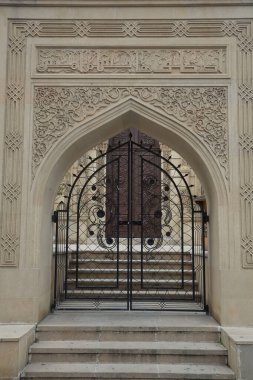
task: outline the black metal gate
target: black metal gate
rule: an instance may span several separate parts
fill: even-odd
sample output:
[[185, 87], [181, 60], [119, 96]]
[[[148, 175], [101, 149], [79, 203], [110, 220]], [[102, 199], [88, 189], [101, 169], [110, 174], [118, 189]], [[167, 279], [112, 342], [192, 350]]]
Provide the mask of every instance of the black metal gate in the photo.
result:
[[184, 174], [172, 163], [170, 158], [162, 157], [156, 149], [134, 142], [130, 133], [128, 140], [115, 147], [109, 147], [106, 153], [90, 159], [89, 163], [81, 168], [72, 185], [69, 185], [69, 194], [64, 205], [54, 213], [53, 220], [56, 224], [55, 245], [55, 277], [54, 306], [58, 308], [79, 309], [180, 310], [206, 310], [205, 285], [205, 258], [204, 235], [206, 218], [203, 211], [194, 200]]

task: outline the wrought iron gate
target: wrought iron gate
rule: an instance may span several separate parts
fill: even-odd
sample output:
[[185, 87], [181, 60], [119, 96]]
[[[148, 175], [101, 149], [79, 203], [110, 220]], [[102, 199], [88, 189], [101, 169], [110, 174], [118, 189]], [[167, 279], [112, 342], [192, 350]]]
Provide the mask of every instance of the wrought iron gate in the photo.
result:
[[55, 281], [54, 300], [56, 308], [93, 309], [204, 310], [206, 306], [205, 291], [205, 258], [204, 235], [206, 218], [204, 212], [195, 202], [184, 174], [172, 163], [170, 158], [162, 157], [156, 149], [133, 141], [130, 134], [128, 140], [115, 147], [109, 147], [107, 152], [89, 160], [86, 166], [82, 166], [72, 185], [69, 185], [69, 193], [63, 206], [54, 213], [53, 220], [56, 224], [55, 245]]

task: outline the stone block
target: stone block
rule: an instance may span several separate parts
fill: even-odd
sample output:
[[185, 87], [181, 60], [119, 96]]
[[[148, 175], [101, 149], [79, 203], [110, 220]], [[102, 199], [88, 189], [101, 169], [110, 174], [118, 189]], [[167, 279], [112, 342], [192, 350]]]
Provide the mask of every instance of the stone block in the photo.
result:
[[4, 324], [0, 324], [0, 380], [4, 380], [17, 379], [20, 372], [28, 362], [28, 349], [30, 345], [34, 342], [35, 338], [35, 325], [28, 325]]

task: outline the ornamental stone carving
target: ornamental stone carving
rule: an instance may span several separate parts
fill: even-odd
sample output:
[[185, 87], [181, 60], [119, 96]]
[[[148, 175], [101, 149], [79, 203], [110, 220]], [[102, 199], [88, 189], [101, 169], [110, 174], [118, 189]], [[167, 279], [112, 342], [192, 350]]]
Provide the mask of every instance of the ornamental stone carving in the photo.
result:
[[253, 269], [253, 236], [247, 236], [242, 239], [243, 256], [242, 254], [243, 261], [242, 266], [243, 264], [243, 268], [249, 269], [249, 268]]
[[0, 265], [3, 266], [12, 266], [16, 264], [16, 250], [19, 245], [19, 239], [20, 238], [15, 235], [10, 233], [11, 234], [6, 234], [2, 236], [1, 242], [1, 246]]
[[38, 166], [45, 155], [58, 139], [74, 127], [79, 125], [99, 112], [125, 99], [132, 98], [138, 100], [151, 106], [183, 123], [201, 137], [218, 159], [222, 167], [226, 169], [227, 165], [227, 90], [223, 87], [35, 87], [34, 106], [34, 120], [33, 169], [34, 175]]
[[153, 48], [129, 48], [109, 49], [53, 48], [47, 48], [39, 48], [37, 53], [38, 61], [36, 69], [38, 73], [71, 73], [94, 74], [128, 73], [145, 74], [155, 73], [160, 74], [174, 74], [178, 73], [185, 74], [199, 74], [203, 73], [214, 74], [226, 74], [226, 50], [224, 47], [216, 48]]

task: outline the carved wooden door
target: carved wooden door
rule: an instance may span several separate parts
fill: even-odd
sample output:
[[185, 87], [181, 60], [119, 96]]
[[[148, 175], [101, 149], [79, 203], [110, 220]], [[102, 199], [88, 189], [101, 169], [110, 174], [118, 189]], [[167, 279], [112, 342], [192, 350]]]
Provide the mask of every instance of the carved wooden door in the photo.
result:
[[[107, 195], [106, 203], [107, 227], [106, 233], [108, 238], [113, 237], [127, 238], [129, 233], [128, 225], [129, 221], [129, 215], [131, 214], [132, 225], [131, 234], [131, 238], [157, 238], [161, 236], [161, 168], [160, 147], [158, 141], [144, 134], [137, 129], [133, 128], [125, 131], [110, 139], [109, 142], [109, 149], [107, 155], [107, 163], [112, 162], [107, 167]], [[131, 144], [131, 149], [128, 143], [130, 137], [132, 142], [137, 144]], [[118, 191], [112, 191], [116, 190], [116, 186]]]

